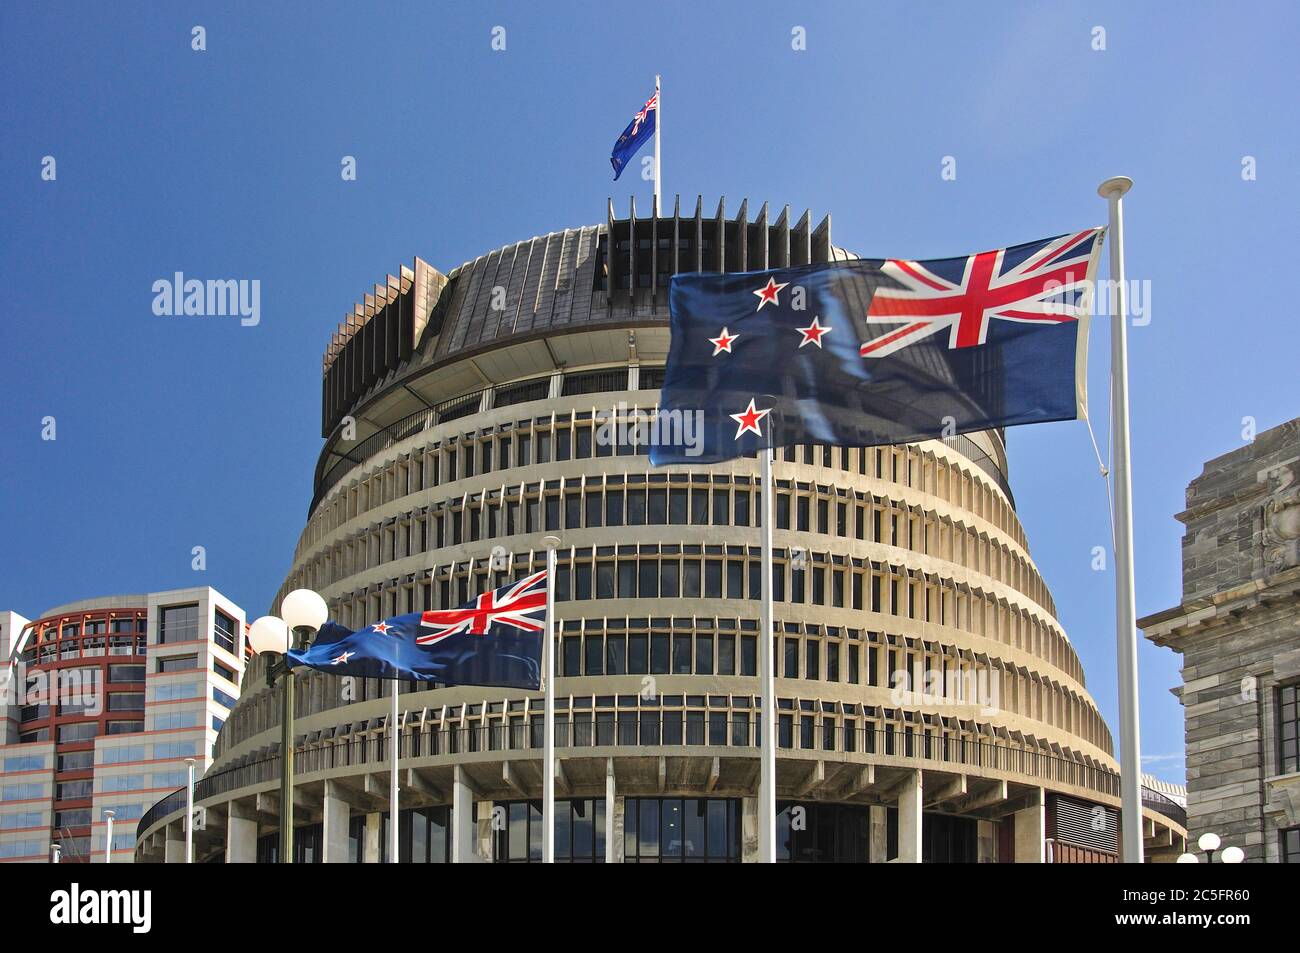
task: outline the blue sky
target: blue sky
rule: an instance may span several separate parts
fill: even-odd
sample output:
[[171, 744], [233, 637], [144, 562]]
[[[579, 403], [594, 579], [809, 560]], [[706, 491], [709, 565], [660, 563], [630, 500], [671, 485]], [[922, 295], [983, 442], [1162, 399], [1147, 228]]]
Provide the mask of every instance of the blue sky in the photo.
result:
[[[1281, 3], [1181, 4], [1173, 17], [1157, 4], [829, 4], [793, 14], [782, 4], [405, 4], [350, 11], [335, 5], [4, 5], [0, 10], [0, 85], [5, 129], [0, 157], [0, 259], [6, 295], [0, 330], [4, 385], [0, 390], [0, 606], [33, 615], [57, 603], [100, 594], [209, 583], [261, 615], [282, 579], [310, 499], [319, 421], [320, 353], [345, 309], [383, 275], [419, 254], [444, 271], [508, 241], [603, 219], [606, 198], [648, 200], [651, 186], [630, 175], [612, 184], [608, 149], [662, 72], [665, 193], [832, 212], [836, 244], [873, 256], [941, 257], [1015, 243], [1105, 221], [1097, 183], [1120, 172], [1137, 181], [1126, 210], [1129, 277], [1150, 282], [1150, 323], [1130, 332], [1139, 613], [1178, 602], [1182, 491], [1204, 461], [1241, 445], [1243, 416], [1265, 429], [1300, 413], [1294, 382], [1299, 336], [1269, 249], [1295, 238], [1297, 123], [1294, 107], [1296, 8]], [[1105, 493], [1082, 422], [1023, 428], [1011, 434], [1012, 483], [1031, 545], [1112, 730], [1116, 727], [1113, 575], [1091, 570], [1092, 547], [1109, 543]], [[261, 323], [154, 316], [152, 282], [173, 274], [261, 280]], [[1167, 690], [1179, 681], [1176, 655], [1142, 644], [1142, 744], [1156, 774], [1181, 780], [1182, 712]], [[1094, 322], [1090, 387], [1104, 439], [1109, 343], [1105, 320]], [[342, 156], [357, 157], [357, 181], [340, 179]], [[191, 548], [206, 547], [207, 572], [191, 571]], [[206, 27], [207, 51], [191, 50], [193, 25]], [[491, 50], [492, 27], [506, 27], [506, 51]], [[1242, 181], [1242, 157], [1255, 156], [1257, 180]], [[43, 417], [56, 417], [57, 440], [41, 440]], [[45, 155], [56, 157], [57, 179], [41, 181]], [[956, 180], [940, 178], [943, 156], [956, 158]], [[791, 49], [793, 28], [806, 30], [807, 50]], [[1105, 28], [1105, 51], [1091, 48], [1097, 26]]]

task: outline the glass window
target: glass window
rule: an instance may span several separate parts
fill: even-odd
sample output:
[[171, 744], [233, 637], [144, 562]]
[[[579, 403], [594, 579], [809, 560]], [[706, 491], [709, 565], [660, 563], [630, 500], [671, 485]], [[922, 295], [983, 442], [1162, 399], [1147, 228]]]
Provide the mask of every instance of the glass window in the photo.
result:
[[227, 616], [218, 609], [214, 613], [214, 628], [213, 639], [216, 644], [232, 654], [236, 652], [238, 626], [235, 620]]
[[1286, 774], [1300, 771], [1300, 682], [1279, 687], [1277, 694], [1277, 732], [1279, 747], [1280, 773]]
[[179, 606], [163, 607], [160, 612], [158, 631], [158, 643], [162, 644], [197, 640], [198, 636], [198, 605], [185, 605]]
[[740, 861], [739, 803], [737, 799], [679, 798], [628, 798], [625, 803], [624, 840], [625, 862], [632, 863], [694, 862], [733, 863]]

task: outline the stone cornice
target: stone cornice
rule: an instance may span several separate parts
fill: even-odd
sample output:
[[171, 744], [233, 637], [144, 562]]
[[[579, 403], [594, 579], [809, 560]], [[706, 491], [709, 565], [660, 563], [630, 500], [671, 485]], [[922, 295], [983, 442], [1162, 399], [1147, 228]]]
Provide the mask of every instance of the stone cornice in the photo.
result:
[[1300, 565], [1271, 576], [1251, 581], [1224, 591], [1184, 602], [1178, 606], [1138, 619], [1138, 625], [1151, 642], [1180, 651], [1180, 643], [1183, 638], [1232, 624], [1240, 620], [1244, 614], [1261, 609], [1272, 609], [1277, 602], [1300, 603]]

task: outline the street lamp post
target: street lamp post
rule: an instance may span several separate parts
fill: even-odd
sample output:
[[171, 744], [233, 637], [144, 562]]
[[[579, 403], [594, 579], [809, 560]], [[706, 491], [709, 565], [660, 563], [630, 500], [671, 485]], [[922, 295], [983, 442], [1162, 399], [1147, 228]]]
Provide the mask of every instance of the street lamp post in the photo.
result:
[[281, 604], [282, 617], [264, 616], [255, 621], [249, 631], [249, 644], [255, 653], [278, 655], [282, 657], [268, 661], [267, 670], [268, 685], [273, 687], [277, 679], [282, 679], [280, 827], [279, 863], [293, 863], [294, 689], [293, 674], [283, 657], [290, 648], [309, 646], [313, 636], [328, 617], [328, 608], [322, 598], [312, 590], [298, 589], [285, 596]]
[[[1216, 833], [1206, 832], [1200, 836], [1197, 842], [1199, 849], [1206, 854], [1206, 863], [1214, 863], [1214, 856], [1221, 846], [1221, 838]], [[1241, 848], [1233, 845], [1222, 848], [1219, 863], [1236, 864], [1244, 861], [1244, 852]], [[1178, 858], [1177, 863], [1199, 863], [1199, 858], [1193, 852], [1185, 852]]]

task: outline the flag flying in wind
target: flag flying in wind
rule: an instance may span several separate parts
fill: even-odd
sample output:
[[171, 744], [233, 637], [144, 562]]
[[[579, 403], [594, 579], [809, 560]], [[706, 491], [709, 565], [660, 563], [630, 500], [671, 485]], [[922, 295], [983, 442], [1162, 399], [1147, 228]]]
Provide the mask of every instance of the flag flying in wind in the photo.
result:
[[335, 622], [325, 623], [310, 648], [290, 651], [287, 656], [289, 666], [303, 665], [332, 674], [436, 682], [447, 685], [498, 686], [538, 690], [541, 685], [541, 658], [546, 607], [546, 570], [542, 570], [510, 585], [483, 593], [459, 608], [427, 611], [390, 618], [354, 632]]
[[617, 140], [613, 148], [610, 159], [615, 172], [615, 180], [617, 181], [628, 162], [644, 143], [654, 137], [657, 118], [659, 94], [657, 90], [641, 109], [634, 115], [632, 120]]
[[703, 412], [702, 439], [689, 445], [652, 444], [652, 464], [724, 461], [766, 447], [803, 443], [866, 446], [934, 439], [974, 430], [1075, 418], [1086, 411], [1087, 322], [1103, 229], [1093, 229], [959, 258], [923, 261], [861, 259], [751, 273], [674, 275], [670, 287], [671, 340], [659, 413]]

